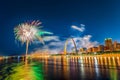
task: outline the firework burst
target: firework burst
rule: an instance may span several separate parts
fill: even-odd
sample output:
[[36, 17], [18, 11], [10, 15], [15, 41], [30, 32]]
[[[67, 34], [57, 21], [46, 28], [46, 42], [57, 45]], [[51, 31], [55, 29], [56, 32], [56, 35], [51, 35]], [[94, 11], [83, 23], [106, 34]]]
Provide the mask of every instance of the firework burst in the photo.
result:
[[20, 24], [16, 27], [14, 29], [15, 36], [16, 40], [23, 42], [21, 43], [26, 43], [26, 56], [27, 58], [28, 47], [29, 43], [33, 42], [35, 40], [40, 40], [40, 43], [41, 41], [44, 45], [44, 42], [42, 38], [42, 35], [47, 34], [51, 34], [53, 33], [41, 30], [41, 27], [39, 25], [42, 23], [38, 21], [31, 21], [33, 22], [28, 22]]

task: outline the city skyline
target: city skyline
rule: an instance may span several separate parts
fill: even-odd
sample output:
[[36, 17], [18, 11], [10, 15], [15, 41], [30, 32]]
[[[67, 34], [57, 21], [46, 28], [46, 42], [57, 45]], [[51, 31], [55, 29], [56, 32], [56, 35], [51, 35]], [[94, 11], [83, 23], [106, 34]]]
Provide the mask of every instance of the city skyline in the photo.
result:
[[0, 80], [120, 80], [120, 22], [120, 0], [0, 0]]
[[[0, 33], [0, 38], [1, 36], [0, 43], [0, 55], [11, 55], [24, 54], [25, 52], [25, 45], [21, 46], [23, 45], [17, 43], [17, 46], [16, 44], [13, 31], [14, 27], [21, 23], [28, 21], [38, 20], [42, 22], [42, 25], [45, 30], [55, 33], [51, 36], [48, 36], [44, 38], [45, 42], [46, 45], [44, 46], [40, 43], [37, 41], [28, 48], [30, 49], [29, 53], [35, 51], [43, 50], [47, 48], [48, 50], [55, 51], [59, 51], [63, 50], [64, 45], [67, 38], [73, 37], [77, 43], [78, 44], [79, 43], [82, 45], [77, 45], [78, 48], [82, 46], [84, 47], [94, 46], [100, 44], [104, 44], [104, 39], [110, 37], [119, 42], [120, 42], [119, 33], [120, 25], [119, 20], [120, 22], [120, 4], [119, 6], [120, 1], [116, 0], [104, 1], [106, 0], [97, 0], [99, 1], [93, 0], [91, 1], [87, 0], [83, 1], [79, 0], [72, 1], [74, 0], [64, 1], [60, 0], [58, 1], [54, 0], [48, 1], [40, 1], [38, 0], [34, 1], [32, 0], [28, 1], [24, 1], [20, 0], [22, 1], [1, 1], [0, 4], [0, 11], [1, 9], [0, 18], [1, 22], [0, 23], [0, 28], [1, 26]], [[67, 45], [73, 47], [71, 43]], [[70, 50], [70, 48], [67, 49]]]
[[97, 51], [99, 53], [104, 53], [108, 52], [106, 53], [116, 52], [120, 52], [120, 42], [115, 41], [117, 40], [113, 41], [112, 42], [112, 38], [105, 38], [104, 43], [105, 44], [99, 44], [99, 45], [88, 48], [86, 48], [84, 47], [79, 49], [79, 53], [95, 53], [96, 55]]

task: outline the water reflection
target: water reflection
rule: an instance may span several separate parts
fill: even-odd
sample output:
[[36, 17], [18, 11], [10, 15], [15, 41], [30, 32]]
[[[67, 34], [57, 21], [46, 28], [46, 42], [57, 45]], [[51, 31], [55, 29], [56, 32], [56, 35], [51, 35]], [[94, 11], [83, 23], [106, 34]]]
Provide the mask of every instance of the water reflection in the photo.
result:
[[120, 72], [120, 58], [118, 57], [83, 57], [67, 57], [63, 56], [53, 57], [48, 57], [36, 59], [28, 60], [25, 64], [24, 62], [19, 56], [18, 57], [13, 59], [5, 58], [4, 60], [0, 60], [0, 80], [120, 80], [120, 76], [119, 78]]
[[44, 80], [44, 75], [43, 74], [44, 72], [42, 68], [43, 68], [42, 65], [42, 63], [35, 62], [31, 62], [31, 64], [24, 65], [24, 62], [16, 63], [11, 63], [7, 62], [9, 63], [1, 66], [3, 67], [0, 67], [1, 71], [0, 72], [0, 80]]

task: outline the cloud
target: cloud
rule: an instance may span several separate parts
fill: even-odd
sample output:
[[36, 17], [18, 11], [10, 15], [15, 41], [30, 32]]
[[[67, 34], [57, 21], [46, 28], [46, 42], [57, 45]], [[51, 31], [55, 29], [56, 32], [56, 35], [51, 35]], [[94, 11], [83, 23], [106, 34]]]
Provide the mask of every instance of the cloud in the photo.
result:
[[60, 42], [51, 42], [40, 48], [36, 48], [36, 51], [34, 52], [41, 52], [48, 51], [50, 55], [51, 54], [56, 54], [62, 51], [63, 51], [64, 45], [62, 41], [58, 41]]
[[78, 37], [74, 38], [74, 39], [76, 43], [78, 48], [85, 47], [83, 48], [88, 48], [98, 46], [99, 42], [95, 41], [91, 41], [92, 35], [86, 35], [82, 37]]
[[59, 37], [57, 36], [47, 36], [42, 38], [44, 39], [42, 40], [47, 41], [53, 41], [51, 40], [55, 41], [59, 41]]
[[[57, 36], [47, 36], [43, 37], [43, 39], [44, 42], [55, 41], [59, 41], [59, 37]], [[33, 41], [33, 44], [38, 44], [42, 42], [39, 41]]]
[[60, 42], [53, 42], [49, 43], [49, 46], [62, 46], [63, 45], [63, 41], [58, 41]]
[[85, 29], [85, 25], [83, 24], [81, 24], [81, 27], [80, 27], [73, 25], [70, 27], [81, 32], [83, 32]]
[[[47, 36], [42, 39], [46, 42], [48, 43], [46, 44], [42, 47], [38, 48], [35, 49], [36, 52], [42, 52], [47, 51], [51, 54], [56, 54], [64, 51], [64, 47], [66, 40], [61, 40], [59, 36]], [[96, 41], [91, 41], [92, 35], [85, 35], [81, 37], [80, 36], [78, 37], [79, 36], [74, 36], [74, 38], [73, 38], [76, 44], [78, 50], [83, 47], [89, 49], [87, 48], [98, 46], [99, 43]], [[67, 51], [70, 52], [71, 52], [71, 51], [74, 47], [72, 40], [69, 40], [67, 46]], [[83, 32], [85, 29], [84, 25], [85, 27], [84, 23], [83, 25], [82, 23], [80, 28], [76, 26], [71, 26], [72, 28], [77, 30], [81, 32]]]
[[43, 38], [45, 42], [49, 42], [48, 43], [44, 45], [45, 46], [39, 48], [35, 48], [35, 52], [40, 52], [38, 53], [42, 52], [47, 51], [51, 54], [56, 54], [62, 51], [63, 51], [64, 45], [65, 42], [61, 40], [60, 40], [59, 36], [48, 36], [50, 37], [46, 36], [48, 37]]
[[[58, 36], [59, 41], [54, 41], [50, 42], [42, 47], [40, 48], [36, 48], [36, 52], [47, 51], [51, 54], [56, 54], [64, 51], [64, 46], [66, 41], [65, 40], [63, 41], [59, 39], [59, 38]], [[79, 49], [79, 48], [83, 47], [88, 49], [88, 48], [97, 46], [99, 43], [96, 41], [91, 41], [92, 35], [86, 35], [82, 37], [75, 37], [73, 38], [77, 46], [78, 51]], [[72, 48], [74, 48], [74, 46], [72, 40], [70, 40], [68, 41], [67, 50], [69, 52], [71, 52]]]
[[52, 49], [48, 48], [37, 48], [35, 52], [35, 53], [46, 52], [46, 51], [50, 53], [48, 54], [57, 54], [63, 51], [61, 50], [63, 49], [57, 48], [50, 48]]

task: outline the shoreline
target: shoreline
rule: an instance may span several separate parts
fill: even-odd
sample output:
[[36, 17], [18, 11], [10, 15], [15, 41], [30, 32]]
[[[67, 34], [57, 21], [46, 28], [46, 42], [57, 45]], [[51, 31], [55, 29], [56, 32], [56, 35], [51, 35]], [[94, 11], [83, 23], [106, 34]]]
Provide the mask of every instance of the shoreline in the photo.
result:
[[[120, 57], [120, 53], [115, 54], [113, 53], [108, 53], [110, 54], [106, 53], [108, 54], [84, 54], [70, 55], [58, 54], [48, 55], [44, 55], [30, 56], [29, 54], [29, 57], [34, 58], [69, 58], [67, 57], [71, 58], [75, 58], [86, 57]], [[7, 58], [3, 57], [4, 56], [0, 56], [0, 60], [5, 59], [13, 58], [12, 56], [7, 56]], [[24, 59], [23, 55], [20, 57], [18, 58]], [[17, 60], [18, 56], [15, 57], [14, 55], [14, 59], [16, 58]]]

